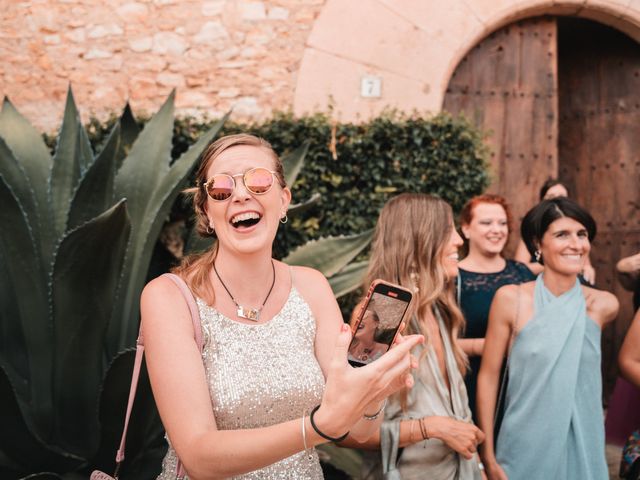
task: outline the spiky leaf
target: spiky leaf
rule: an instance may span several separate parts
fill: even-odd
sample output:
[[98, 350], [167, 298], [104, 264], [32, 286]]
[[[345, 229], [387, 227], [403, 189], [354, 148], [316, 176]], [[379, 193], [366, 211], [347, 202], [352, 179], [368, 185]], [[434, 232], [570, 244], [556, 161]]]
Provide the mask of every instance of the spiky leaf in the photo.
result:
[[[2, 328], [2, 332], [13, 331], [17, 336], [14, 343], [11, 338], [4, 338], [2, 343], [9, 345], [8, 350], [0, 352], [0, 361], [8, 365], [25, 354], [14, 350], [26, 344], [26, 354], [30, 360], [29, 365], [29, 376], [25, 378], [10, 377], [19, 394], [18, 399], [25, 415], [30, 414], [34, 423], [43, 436], [49, 429], [52, 406], [50, 397], [51, 387], [51, 341], [51, 327], [48, 321], [48, 306], [45, 281], [37, 258], [34, 239], [27, 223], [25, 213], [13, 192], [2, 176], [0, 176], [0, 226], [0, 248], [3, 252], [0, 256], [4, 260], [3, 270], [9, 275], [0, 279], [0, 286], [10, 283], [6, 291], [14, 291], [18, 294], [11, 300], [13, 306], [8, 306], [9, 311], [18, 312], [18, 316], [14, 318], [2, 318], [8, 322], [19, 322], [20, 327]], [[16, 370], [8, 370], [8, 374], [13, 374]], [[28, 403], [30, 408], [25, 408]]]
[[49, 185], [49, 193], [51, 197], [51, 205], [53, 213], [53, 223], [56, 233], [59, 239], [66, 229], [68, 215], [72, 197], [82, 174], [93, 161], [92, 150], [85, 130], [81, 123], [71, 89], [69, 89], [61, 128], [58, 136]]
[[282, 157], [282, 161], [287, 185], [292, 186], [295, 182], [304, 164], [304, 160], [310, 145], [310, 141], [305, 141], [299, 148]]
[[320, 270], [326, 277], [330, 277], [340, 271], [370, 243], [372, 236], [372, 230], [368, 230], [363, 233], [349, 236], [327, 237], [311, 241], [299, 247], [289, 254], [283, 261], [288, 264], [293, 265], [302, 265], [311, 267]]
[[92, 164], [82, 177], [73, 196], [67, 222], [68, 229], [72, 229], [102, 213], [112, 205], [114, 179], [116, 170], [117, 156], [120, 140], [120, 127], [117, 123], [113, 128], [105, 145]]
[[367, 260], [362, 262], [356, 262], [348, 265], [338, 273], [329, 278], [329, 282], [336, 298], [338, 298], [353, 291], [362, 286], [369, 262]]
[[52, 308], [53, 322], [55, 326], [53, 340], [56, 362], [53, 393], [55, 410], [56, 443], [87, 457], [97, 449], [99, 439], [94, 435], [98, 428], [98, 420], [95, 414], [103, 369], [102, 349], [106, 330], [112, 313], [113, 299], [120, 274], [130, 230], [125, 199], [104, 213], [68, 233], [60, 243], [53, 271]]
[[83, 459], [44, 444], [41, 439], [34, 435], [25, 421], [14, 390], [4, 369], [0, 367], [0, 397], [2, 401], [2, 408], [0, 408], [0, 447], [4, 453], [10, 457], [20, 469], [26, 472], [31, 472], [39, 470], [56, 469], [63, 471], [75, 469], [82, 464]]
[[119, 170], [124, 160], [129, 153], [133, 144], [137, 138], [140, 132], [140, 128], [135, 118], [128, 102], [127, 102], [118, 123], [119, 123], [121, 131], [121, 138], [117, 155], [116, 170]]
[[169, 167], [170, 149], [170, 142], [158, 141], [158, 138], [171, 137], [172, 128], [173, 94], [145, 127], [134, 144], [129, 155], [116, 175], [116, 192], [131, 200], [132, 237], [128, 248], [126, 269], [123, 278], [125, 282], [120, 287], [118, 316], [110, 327], [114, 333], [119, 332], [117, 343], [111, 347], [117, 351], [131, 343], [135, 337], [139, 307], [139, 294], [146, 280], [146, 275], [154, 244], [173, 204], [186, 179], [193, 169], [201, 153], [215, 136], [227, 118], [228, 114], [200, 137], [200, 139]]
[[289, 217], [293, 217], [302, 213], [306, 211], [316, 204], [317, 204], [321, 196], [319, 193], [314, 193], [311, 198], [301, 203], [295, 204], [288, 207], [287, 214]]

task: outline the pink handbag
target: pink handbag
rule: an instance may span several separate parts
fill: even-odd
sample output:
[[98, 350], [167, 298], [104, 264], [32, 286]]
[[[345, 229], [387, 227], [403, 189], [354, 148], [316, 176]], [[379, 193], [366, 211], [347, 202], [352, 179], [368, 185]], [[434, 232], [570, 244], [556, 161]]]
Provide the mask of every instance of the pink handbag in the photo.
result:
[[[91, 473], [90, 480], [117, 480], [119, 477], [118, 473], [125, 456], [126, 435], [136, 392], [144, 351], [144, 345], [142, 328], [141, 326], [136, 344], [136, 352], [126, 413], [120, 445], [116, 455], [116, 465], [113, 477], [101, 471], [96, 470]], [[169, 278], [178, 286], [186, 301], [190, 311], [194, 329], [194, 337], [201, 353], [204, 347], [203, 343], [199, 311], [193, 296], [187, 285], [181, 278], [174, 274], [167, 273], [163, 275]], [[186, 475], [183, 465], [178, 458], [176, 480], [183, 480]]]

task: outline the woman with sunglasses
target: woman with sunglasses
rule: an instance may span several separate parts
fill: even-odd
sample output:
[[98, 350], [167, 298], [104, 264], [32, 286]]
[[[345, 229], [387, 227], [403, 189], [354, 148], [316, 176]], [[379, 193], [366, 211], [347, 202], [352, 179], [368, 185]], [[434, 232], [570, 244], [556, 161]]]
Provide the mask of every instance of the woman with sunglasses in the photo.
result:
[[215, 245], [202, 255], [186, 258], [174, 272], [186, 282], [197, 301], [204, 343], [202, 354], [194, 341], [194, 331], [187, 303], [176, 285], [164, 275], [149, 283], [142, 294], [141, 307], [149, 375], [155, 398], [170, 444], [159, 479], [175, 479], [178, 457], [191, 478], [319, 479], [323, 476], [313, 447], [329, 440], [338, 441], [349, 435], [357, 440], [368, 438], [377, 427], [377, 418], [387, 396], [400, 388], [412, 385], [410, 349], [423, 339], [419, 336], [401, 338], [385, 356], [367, 367], [355, 369], [347, 363], [347, 351], [351, 336], [349, 327], [344, 324], [329, 284], [317, 270], [289, 266], [272, 259], [272, 246], [280, 220], [284, 222], [292, 193], [285, 184], [281, 161], [266, 141], [242, 134], [220, 138], [205, 151], [197, 176], [197, 186], [192, 190], [199, 234], [216, 237]]
[[[545, 270], [534, 281], [518, 285], [505, 285], [497, 291], [491, 307], [482, 361], [478, 379], [477, 405], [479, 424], [486, 436], [481, 452], [489, 478], [501, 480], [599, 480], [608, 478], [605, 449], [602, 395], [600, 338], [602, 329], [616, 317], [619, 303], [613, 294], [581, 285], [578, 279], [596, 232], [596, 225], [590, 214], [568, 198], [561, 197], [543, 201], [527, 213], [522, 223], [521, 232], [528, 249], [538, 257]], [[493, 433], [495, 410], [500, 388], [500, 371], [506, 354], [508, 374], [503, 420], [494, 450]]]
[[418, 355], [419, 363], [416, 373], [416, 386], [410, 391], [405, 390], [391, 398], [385, 412], [385, 419], [379, 434], [366, 443], [365, 448], [380, 450], [366, 454], [363, 476], [366, 480], [377, 480], [383, 478], [460, 480], [480, 480], [481, 474], [476, 449], [485, 436], [472, 422], [464, 380], [467, 360], [457, 338], [464, 323], [462, 314], [456, 303], [454, 291], [455, 279], [458, 272], [458, 250], [462, 241], [454, 226], [451, 208], [444, 200], [429, 195], [404, 193], [393, 198], [382, 208], [375, 230], [370, 262], [365, 285], [378, 278], [399, 284], [412, 290], [414, 294], [407, 315], [408, 320], [407, 331], [424, 335], [427, 340]]

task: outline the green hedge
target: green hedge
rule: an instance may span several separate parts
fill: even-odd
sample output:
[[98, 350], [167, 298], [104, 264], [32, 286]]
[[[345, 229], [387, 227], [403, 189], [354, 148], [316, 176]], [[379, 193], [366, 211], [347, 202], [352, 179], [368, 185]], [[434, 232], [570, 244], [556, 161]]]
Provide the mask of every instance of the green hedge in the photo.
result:
[[[374, 226], [380, 209], [389, 198], [401, 192], [422, 192], [435, 194], [447, 200], [457, 213], [468, 198], [482, 192], [488, 184], [487, 150], [482, 141], [482, 135], [463, 118], [455, 118], [445, 113], [426, 118], [389, 113], [362, 124], [347, 123], [333, 124], [327, 116], [320, 114], [298, 118], [286, 113], [277, 113], [270, 119], [260, 123], [246, 124], [227, 122], [222, 133], [250, 132], [266, 138], [280, 155], [292, 150], [306, 141], [311, 142], [304, 167], [292, 189], [294, 202], [304, 201], [317, 191], [322, 195], [320, 201], [298, 218], [293, 219], [279, 231], [274, 250], [275, 257], [281, 258], [292, 248], [322, 236], [358, 233]], [[176, 159], [204, 131], [214, 123], [184, 118], [175, 122], [172, 156]], [[101, 144], [114, 121], [103, 123], [93, 120], [87, 128], [94, 146]], [[188, 218], [191, 214], [188, 206], [177, 204], [173, 210], [173, 218]], [[341, 302], [346, 314], [353, 300], [348, 298]], [[330, 149], [334, 138], [335, 150]]]

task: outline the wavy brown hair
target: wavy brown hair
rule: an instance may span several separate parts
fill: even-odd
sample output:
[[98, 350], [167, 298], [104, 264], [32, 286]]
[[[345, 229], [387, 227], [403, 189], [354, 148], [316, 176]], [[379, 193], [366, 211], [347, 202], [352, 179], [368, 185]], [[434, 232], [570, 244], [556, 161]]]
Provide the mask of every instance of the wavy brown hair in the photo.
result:
[[[269, 155], [273, 160], [276, 177], [282, 189], [286, 186], [282, 162], [269, 143], [264, 139], [248, 134], [235, 134], [222, 137], [210, 144], [201, 156], [200, 164], [196, 173], [196, 186], [186, 189], [182, 192], [193, 197], [193, 205], [195, 213], [195, 227], [198, 234], [204, 237], [215, 237], [215, 232], [209, 231], [209, 220], [206, 213], [206, 206], [208, 198], [204, 185], [207, 180], [207, 173], [211, 165], [221, 153], [235, 146], [252, 146], [261, 149]], [[215, 303], [215, 293], [209, 278], [210, 270], [215, 260], [218, 249], [217, 241], [215, 241], [211, 248], [203, 253], [185, 256], [177, 267], [173, 268], [172, 272], [182, 277], [195, 295], [201, 298], [211, 305]]]
[[449, 241], [453, 226], [453, 214], [450, 206], [443, 200], [430, 195], [414, 193], [406, 193], [397, 196], [388, 201], [382, 209], [375, 230], [370, 261], [365, 283], [366, 289], [374, 279], [379, 278], [406, 287], [414, 292], [407, 318], [416, 317], [419, 331], [415, 331], [410, 321], [404, 331], [410, 334], [421, 333], [429, 341], [428, 333], [421, 319], [425, 318], [429, 310], [435, 306], [441, 314], [450, 336], [457, 365], [464, 376], [468, 363], [467, 358], [457, 341], [459, 332], [464, 328], [464, 318], [455, 298], [453, 279], [447, 277], [442, 261], [444, 251]]

